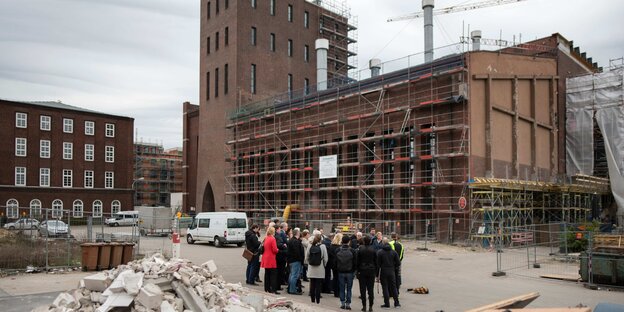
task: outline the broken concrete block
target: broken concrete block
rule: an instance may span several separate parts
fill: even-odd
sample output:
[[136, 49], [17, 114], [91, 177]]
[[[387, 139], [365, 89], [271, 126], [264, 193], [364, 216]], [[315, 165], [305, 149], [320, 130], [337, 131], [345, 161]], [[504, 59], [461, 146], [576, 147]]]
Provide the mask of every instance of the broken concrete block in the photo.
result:
[[201, 265], [203, 266], [201, 267], [207, 268], [209, 272], [214, 274], [217, 270], [217, 267], [214, 261], [212, 260], [210, 260]]
[[129, 295], [123, 291], [119, 293], [114, 293], [110, 295], [107, 299], [104, 304], [97, 309], [98, 312], [106, 312], [116, 307], [129, 307], [132, 302], [134, 301], [134, 297]]
[[56, 298], [53, 303], [53, 306], [59, 308], [65, 308], [76, 309], [80, 308], [80, 305], [78, 301], [71, 295], [67, 293], [60, 293]]
[[162, 301], [161, 305], [160, 306], [160, 312], [176, 312], [176, 311], [170, 303], [166, 301]]
[[99, 303], [101, 299], [102, 295], [102, 293], [98, 292], [91, 292], [90, 297], [91, 301], [95, 303]]
[[155, 309], [159, 307], [163, 300], [163, 294], [159, 287], [153, 284], [146, 284], [139, 292], [138, 296], [136, 297], [136, 301], [142, 305], [150, 309]]
[[131, 295], [136, 295], [140, 292], [139, 291], [143, 285], [143, 273], [133, 273], [133, 272], [123, 276], [123, 280], [124, 288], [127, 293]]
[[103, 291], [107, 289], [111, 283], [111, 280], [106, 274], [102, 273], [92, 275], [88, 276], [83, 279], [84, 283], [84, 288], [85, 288], [92, 291]]

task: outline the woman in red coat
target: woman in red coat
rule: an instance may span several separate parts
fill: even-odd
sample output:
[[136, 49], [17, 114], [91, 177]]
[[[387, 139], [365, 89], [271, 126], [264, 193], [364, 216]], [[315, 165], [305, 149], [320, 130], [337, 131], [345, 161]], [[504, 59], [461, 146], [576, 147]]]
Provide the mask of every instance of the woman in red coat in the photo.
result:
[[276, 255], [278, 252], [276, 241], [274, 236], [275, 234], [275, 227], [269, 227], [266, 233], [266, 236], [263, 242], [263, 247], [264, 251], [262, 255], [261, 263], [261, 267], [265, 269], [264, 282], [264, 287], [265, 291], [270, 293], [279, 294], [277, 291], [278, 287], [279, 287], [277, 279], [277, 268]]

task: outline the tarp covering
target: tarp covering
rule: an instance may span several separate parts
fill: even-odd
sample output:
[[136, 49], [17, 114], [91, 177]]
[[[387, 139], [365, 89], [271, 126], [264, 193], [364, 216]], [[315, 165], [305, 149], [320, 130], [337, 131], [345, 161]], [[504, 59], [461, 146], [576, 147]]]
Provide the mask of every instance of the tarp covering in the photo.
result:
[[624, 69], [619, 69], [611, 71], [567, 79], [566, 128], [566, 141], [567, 175], [573, 175], [579, 173], [593, 176], [594, 164], [593, 124], [594, 118], [604, 139], [611, 187], [618, 209], [617, 215], [620, 221], [624, 221]]

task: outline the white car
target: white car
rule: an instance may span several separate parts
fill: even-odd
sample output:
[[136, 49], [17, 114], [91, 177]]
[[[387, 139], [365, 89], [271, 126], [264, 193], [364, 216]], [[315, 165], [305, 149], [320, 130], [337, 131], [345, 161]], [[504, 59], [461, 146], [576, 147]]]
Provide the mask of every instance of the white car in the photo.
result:
[[248, 227], [246, 214], [241, 212], [208, 212], [197, 214], [191, 225], [189, 226], [186, 238], [187, 243], [192, 244], [197, 241], [200, 242], [210, 242], [214, 243], [215, 247], [220, 247], [225, 244], [237, 244], [240, 248], [245, 243], [245, 233]]
[[41, 236], [46, 237], [51, 237], [68, 236], [69, 230], [67, 224], [62, 221], [58, 220], [46, 220], [41, 223], [39, 230]]
[[105, 220], [105, 224], [109, 226], [129, 226], [136, 225], [138, 221], [139, 217], [138, 211], [123, 211], [115, 214], [113, 218], [109, 218]]
[[12, 230], [16, 229], [20, 230], [29, 229], [34, 229], [34, 230], [38, 229], [39, 225], [39, 221], [35, 219], [26, 218], [22, 218], [14, 222], [11, 222], [4, 225], [4, 228]]

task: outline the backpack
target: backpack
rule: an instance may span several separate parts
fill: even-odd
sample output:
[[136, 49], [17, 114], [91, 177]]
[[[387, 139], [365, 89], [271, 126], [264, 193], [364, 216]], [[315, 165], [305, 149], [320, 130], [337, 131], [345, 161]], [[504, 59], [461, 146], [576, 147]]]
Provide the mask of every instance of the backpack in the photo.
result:
[[308, 259], [308, 264], [311, 265], [316, 266], [321, 265], [322, 259], [322, 253], [321, 249], [319, 245], [314, 245], [310, 247]]
[[353, 253], [350, 248], [339, 248], [336, 254], [336, 258], [337, 270], [340, 272], [351, 272], [353, 268], [353, 261], [354, 257]]

